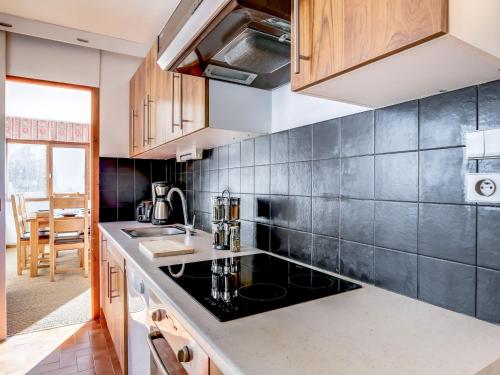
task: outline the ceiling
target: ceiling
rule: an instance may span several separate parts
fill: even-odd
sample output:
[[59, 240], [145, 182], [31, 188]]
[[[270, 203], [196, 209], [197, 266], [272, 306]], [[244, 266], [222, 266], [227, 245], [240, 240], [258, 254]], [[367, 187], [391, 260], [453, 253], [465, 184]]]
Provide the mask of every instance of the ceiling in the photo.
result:
[[0, 12], [16, 16], [89, 32], [140, 43], [150, 43], [158, 34], [178, 4], [179, 0], [42, 0], [0, 0]]

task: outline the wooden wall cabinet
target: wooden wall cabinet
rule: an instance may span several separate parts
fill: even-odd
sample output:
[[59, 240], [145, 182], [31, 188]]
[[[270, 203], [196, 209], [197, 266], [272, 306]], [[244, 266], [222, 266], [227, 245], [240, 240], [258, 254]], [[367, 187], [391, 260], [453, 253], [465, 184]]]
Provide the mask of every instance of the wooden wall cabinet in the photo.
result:
[[476, 2], [460, 0], [292, 0], [291, 87], [296, 92], [374, 108], [381, 107], [427, 96], [442, 92], [497, 79], [500, 62], [500, 38], [491, 38], [491, 35], [500, 35], [500, 25], [494, 15], [500, 13], [500, 2], [488, 1], [478, 7]]
[[127, 314], [125, 262], [118, 250], [114, 249], [112, 245], [101, 232], [101, 263], [100, 268], [101, 290], [101, 308], [120, 363], [121, 369], [125, 375], [127, 372], [127, 323], [126, 318]]
[[317, 83], [413, 46], [439, 36], [447, 32], [447, 0], [293, 0], [292, 35], [292, 72], [291, 81], [293, 90], [300, 90]]

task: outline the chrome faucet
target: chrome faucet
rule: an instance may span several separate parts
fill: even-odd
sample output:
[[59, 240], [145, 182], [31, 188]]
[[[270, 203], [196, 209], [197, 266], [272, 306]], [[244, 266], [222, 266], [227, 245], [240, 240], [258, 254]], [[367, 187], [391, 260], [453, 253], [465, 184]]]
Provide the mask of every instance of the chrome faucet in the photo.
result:
[[176, 192], [180, 195], [183, 211], [184, 223], [184, 227], [188, 236], [193, 234], [194, 225], [188, 225], [187, 204], [186, 199], [184, 193], [178, 188], [174, 187], [169, 190], [166, 198], [172, 208], [172, 206], [171, 197], [174, 192]]

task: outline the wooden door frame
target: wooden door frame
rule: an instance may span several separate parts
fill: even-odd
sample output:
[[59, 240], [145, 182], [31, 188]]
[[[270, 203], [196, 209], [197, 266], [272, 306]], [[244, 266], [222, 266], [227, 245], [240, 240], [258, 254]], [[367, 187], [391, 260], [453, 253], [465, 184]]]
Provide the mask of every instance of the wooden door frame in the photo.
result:
[[7, 75], [5, 80], [7, 81], [63, 88], [76, 89], [89, 91], [91, 95], [91, 112], [90, 135], [90, 168], [91, 166], [90, 181], [91, 213], [91, 235], [90, 264], [91, 302], [91, 313], [92, 319], [97, 319], [100, 315], [100, 307], [99, 254], [99, 232], [98, 228], [99, 218], [99, 146], [100, 142], [99, 131], [100, 127], [99, 122], [99, 97], [100, 93], [98, 87], [94, 87], [74, 84], [65, 83]]

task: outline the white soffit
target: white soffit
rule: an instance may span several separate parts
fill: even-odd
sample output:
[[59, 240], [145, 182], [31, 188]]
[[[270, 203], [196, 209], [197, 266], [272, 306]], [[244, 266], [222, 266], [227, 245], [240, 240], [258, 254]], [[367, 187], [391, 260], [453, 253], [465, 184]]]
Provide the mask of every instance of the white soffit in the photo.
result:
[[0, 25], [0, 29], [9, 32], [72, 44], [107, 51], [139, 57], [144, 57], [147, 53], [150, 47], [151, 43], [140, 43], [117, 38], [85, 31], [70, 28], [27, 19], [11, 15], [0, 13], [0, 23], [12, 26]]

